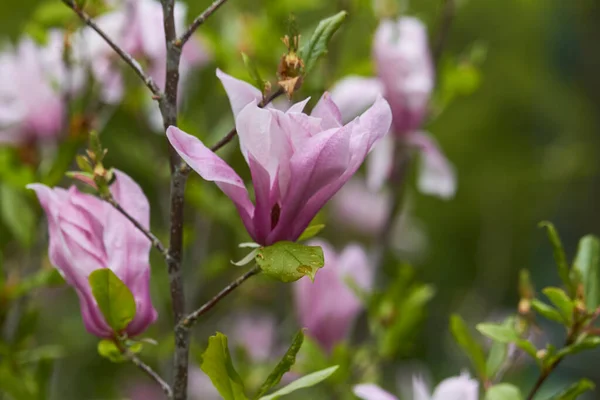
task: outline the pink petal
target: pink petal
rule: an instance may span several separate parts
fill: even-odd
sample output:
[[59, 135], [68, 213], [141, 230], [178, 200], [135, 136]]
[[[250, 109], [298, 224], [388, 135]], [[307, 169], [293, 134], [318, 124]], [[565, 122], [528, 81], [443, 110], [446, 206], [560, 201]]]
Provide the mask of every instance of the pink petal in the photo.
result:
[[369, 78], [357, 76], [349, 76], [336, 83], [330, 91], [332, 100], [337, 106], [341, 113], [341, 120], [345, 123], [350, 121], [370, 107], [376, 100], [380, 96], [384, 94], [384, 89], [380, 80], [376, 78]]
[[443, 381], [436, 387], [431, 400], [477, 400], [479, 389], [477, 380], [473, 379], [467, 374], [462, 374], [458, 377], [450, 378]]
[[229, 99], [234, 116], [237, 117], [238, 114], [245, 106], [254, 101], [258, 104], [262, 99], [262, 93], [258, 89], [246, 82], [235, 78], [223, 72], [219, 69], [217, 69], [216, 75], [221, 81], [229, 98]]
[[428, 387], [427, 386], [421, 377], [413, 376], [413, 400], [430, 400], [431, 398]]
[[329, 93], [325, 92], [315, 107], [312, 111], [311, 116], [321, 119], [321, 128], [326, 129], [337, 128], [342, 126], [342, 118], [340, 110], [332, 99]]
[[367, 158], [367, 185], [370, 190], [375, 192], [380, 190], [390, 176], [393, 166], [394, 161], [395, 143], [391, 135], [386, 135], [375, 145]]
[[385, 391], [376, 385], [372, 384], [362, 384], [354, 386], [353, 391], [354, 394], [361, 399], [366, 400], [398, 400], [397, 398], [388, 392]]

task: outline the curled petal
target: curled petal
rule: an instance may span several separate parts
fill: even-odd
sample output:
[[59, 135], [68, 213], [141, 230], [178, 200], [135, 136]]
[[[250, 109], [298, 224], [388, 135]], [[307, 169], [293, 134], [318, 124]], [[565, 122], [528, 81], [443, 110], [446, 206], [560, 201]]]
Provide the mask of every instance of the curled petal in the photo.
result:
[[235, 78], [223, 72], [219, 69], [216, 70], [217, 77], [221, 80], [229, 99], [234, 116], [236, 117], [245, 106], [254, 101], [258, 104], [262, 99], [262, 93], [258, 89], [246, 82]]
[[312, 111], [311, 116], [321, 119], [321, 129], [327, 129], [338, 128], [342, 126], [342, 116], [340, 110], [334, 101], [329, 93], [325, 92], [315, 107]]
[[359, 398], [365, 400], [398, 400], [397, 398], [388, 392], [383, 390], [378, 386], [374, 384], [360, 384], [353, 387], [353, 393]]
[[341, 112], [341, 118], [344, 123], [350, 121], [370, 107], [376, 101], [377, 97], [383, 95], [384, 89], [382, 82], [376, 78], [371, 78], [356, 76], [348, 76], [334, 85], [330, 92], [331, 98]]
[[370, 190], [375, 192], [381, 189], [386, 181], [390, 176], [391, 171], [393, 167], [395, 147], [394, 140], [390, 134], [386, 135], [375, 145], [367, 158], [367, 185]]

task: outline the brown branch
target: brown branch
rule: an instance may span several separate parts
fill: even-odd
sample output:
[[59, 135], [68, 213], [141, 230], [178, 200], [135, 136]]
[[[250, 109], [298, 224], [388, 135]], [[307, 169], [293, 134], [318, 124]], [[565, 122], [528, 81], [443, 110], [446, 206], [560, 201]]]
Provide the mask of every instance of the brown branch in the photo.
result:
[[160, 100], [163, 94], [151, 77], [145, 73], [140, 64], [128, 53], [118, 45], [94, 22], [90, 16], [86, 13], [72, 0], [62, 0], [62, 2], [74, 11], [82, 21], [100, 35], [109, 46], [127, 63], [142, 80], [144, 83], [153, 94], [155, 99]]
[[228, 0], [215, 0], [208, 8], [197, 17], [183, 34], [176, 40], [176, 44], [181, 47], [190, 39], [193, 34], [220, 6], [224, 4]]
[[126, 357], [135, 365], [157, 383], [161, 386], [161, 388], [169, 400], [173, 398], [173, 392], [171, 388], [167, 382], [157, 373], [149, 366], [142, 361], [136, 356], [132, 352], [126, 351]]
[[180, 323], [179, 327], [185, 330], [189, 330], [194, 324], [200, 316], [209, 311], [224, 298], [248, 279], [253, 276], [258, 274], [262, 271], [259, 266], [255, 266], [243, 275], [238, 278], [223, 289], [209, 301], [183, 319]]
[[433, 46], [432, 57], [434, 66], [438, 66], [442, 55], [446, 46], [450, 31], [455, 15], [455, 0], [443, 0], [443, 6], [441, 14], [436, 37]]
[[[237, 133], [235, 126], [220, 140], [214, 145], [210, 149], [215, 152], [231, 141], [235, 137]], [[269, 96], [261, 101], [259, 105], [260, 109], [264, 107], [270, 103], [278, 97], [285, 93], [284, 88], [280, 88]]]

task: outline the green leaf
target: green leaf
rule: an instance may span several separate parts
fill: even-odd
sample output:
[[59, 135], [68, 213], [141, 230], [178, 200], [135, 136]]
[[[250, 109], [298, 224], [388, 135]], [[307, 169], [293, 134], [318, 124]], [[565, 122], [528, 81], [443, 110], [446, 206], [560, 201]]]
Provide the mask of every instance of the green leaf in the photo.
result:
[[308, 246], [292, 242], [282, 241], [274, 244], [270, 246], [261, 248], [255, 258], [255, 260], [265, 274], [275, 278], [283, 282], [291, 282], [299, 279], [306, 275], [314, 280], [317, 270], [324, 266], [324, 257], [322, 249], [318, 246]]
[[528, 354], [535, 360], [539, 363], [540, 361], [537, 353], [538, 351], [534, 344], [533, 344], [527, 340], [520, 338], [514, 342], [517, 347], [522, 350]]
[[331, 38], [341, 25], [347, 16], [347, 11], [342, 11], [330, 17], [320, 21], [320, 22], [308, 43], [300, 50], [300, 56], [304, 62], [305, 68], [305, 75], [309, 73], [314, 67], [319, 57], [327, 52], [327, 47]]
[[580, 240], [576, 257], [574, 263], [574, 269], [580, 270], [584, 289], [585, 302], [587, 311], [592, 312], [600, 305], [600, 240], [596, 237], [592, 235], [587, 235]]
[[532, 299], [531, 304], [532, 308], [539, 314], [545, 318], [562, 324], [569, 322], [561, 315], [561, 313], [554, 308], [537, 299]]
[[291, 393], [300, 389], [311, 387], [323, 381], [333, 374], [337, 370], [339, 366], [336, 365], [323, 370], [318, 371], [305, 376], [294, 381], [288, 385], [274, 393], [270, 395], [261, 397], [260, 400], [274, 400]]
[[108, 359], [113, 362], [117, 363], [126, 361], [126, 358], [118, 347], [114, 341], [105, 339], [99, 342], [97, 346], [98, 353], [103, 357]]
[[302, 346], [304, 339], [304, 334], [302, 329], [295, 336], [290, 347], [288, 349], [283, 357], [261, 386], [254, 399], [258, 399], [269, 391], [273, 387], [278, 384], [285, 373], [287, 373], [296, 362], [296, 356]]
[[486, 368], [486, 361], [484, 352], [480, 344], [472, 336], [464, 320], [458, 314], [454, 314], [451, 316], [450, 325], [451, 331], [456, 341], [470, 359], [480, 377], [485, 378], [487, 377]]
[[312, 225], [307, 228], [302, 234], [299, 238], [298, 241], [304, 241], [309, 239], [315, 236], [319, 233], [325, 228], [325, 224], [319, 224], [315, 225]]
[[44, 287], [49, 287], [58, 286], [64, 284], [64, 279], [56, 269], [52, 268], [53, 269], [43, 269], [34, 274], [23, 279], [15, 286], [8, 290], [8, 294], [11, 299], [15, 299], [29, 293], [33, 290]]
[[237, 266], [244, 266], [251, 262], [256, 256], [260, 250], [259, 248], [254, 248], [254, 249], [239, 261], [235, 262], [231, 260], [230, 262], [234, 265]]
[[49, 27], [60, 26], [73, 19], [73, 12], [61, 2], [56, 2], [51, 0], [41, 3], [35, 10], [32, 19], [47, 28]]
[[495, 341], [503, 343], [509, 343], [514, 342], [520, 339], [517, 331], [512, 327], [507, 326], [499, 324], [487, 323], [481, 323], [476, 326], [476, 328], [479, 332]]
[[545, 221], [539, 224], [539, 227], [546, 228], [547, 234], [553, 248], [554, 258], [558, 268], [558, 272], [559, 276], [571, 294], [574, 294], [574, 288], [571, 281], [569, 273], [569, 265], [568, 265], [564, 249], [562, 245], [560, 237], [554, 226], [551, 222]]
[[548, 298], [552, 304], [556, 307], [567, 324], [570, 325], [573, 321], [573, 313], [575, 308], [575, 304], [569, 297], [563, 289], [552, 287], [548, 287], [541, 290]]
[[241, 54], [246, 68], [250, 76], [254, 82], [255, 86], [261, 90], [261, 92], [264, 92], [265, 86], [265, 82], [262, 78], [253, 60], [246, 54], [242, 52]]
[[134, 297], [128, 287], [115, 275], [113, 271], [107, 268], [94, 270], [89, 277], [89, 281], [93, 295], [108, 325], [117, 333], [125, 329], [135, 316], [136, 312], [136, 305]]
[[511, 384], [503, 383], [492, 386], [487, 392], [484, 400], [522, 400], [523, 397], [519, 388]]
[[35, 231], [36, 217], [27, 197], [27, 192], [23, 189], [5, 185], [0, 185], [0, 209], [1, 217], [6, 227], [10, 230], [12, 234], [20, 243], [23, 247], [30, 247], [32, 243]]
[[247, 398], [244, 392], [244, 385], [233, 365], [228, 347], [228, 343], [227, 336], [217, 331], [216, 335], [209, 337], [208, 346], [203, 354], [201, 368], [210, 378], [214, 386], [225, 400], [246, 400]]
[[[486, 370], [488, 377], [493, 378], [499, 370], [505, 361], [508, 355], [508, 344], [496, 341], [494, 341], [491, 347], [487, 358], [486, 365]], [[502, 325], [509, 327], [513, 327], [515, 322], [515, 318], [511, 316], [511, 317], [506, 318]]]
[[595, 384], [591, 381], [587, 379], [581, 379], [581, 380], [571, 385], [564, 390], [558, 394], [552, 397], [551, 400], [574, 400], [578, 398], [582, 394], [588, 391], [595, 389]]
[[588, 336], [585, 334], [581, 334], [574, 343], [558, 351], [555, 357], [560, 358], [564, 357], [567, 355], [571, 355], [579, 353], [583, 351], [590, 350], [600, 346], [600, 337], [594, 336]]

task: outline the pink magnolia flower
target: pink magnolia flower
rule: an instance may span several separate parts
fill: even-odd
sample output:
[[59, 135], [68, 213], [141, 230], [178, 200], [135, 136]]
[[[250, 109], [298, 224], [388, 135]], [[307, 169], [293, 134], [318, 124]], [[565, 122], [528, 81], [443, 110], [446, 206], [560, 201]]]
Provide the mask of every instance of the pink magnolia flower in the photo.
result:
[[255, 205], [251, 202], [246, 188], [241, 178], [228, 164], [210, 150], [199, 140], [175, 127], [167, 129], [167, 136], [173, 147], [190, 166], [206, 180], [214, 181], [225, 194], [235, 203], [246, 229], [255, 242], [264, 245], [286, 240], [296, 241], [317, 213], [357, 170], [376, 141], [386, 134], [391, 123], [391, 113], [387, 102], [380, 97], [362, 116], [343, 126], [338, 108], [326, 92], [309, 116], [302, 111], [308, 100], [295, 104], [285, 112], [271, 108], [261, 109], [257, 104], [262, 97], [259, 90], [248, 84], [218, 71], [217, 73], [227, 92], [235, 117], [241, 150], [250, 168], [255, 194]]
[[[467, 374], [463, 372], [460, 376], [447, 379], [443, 381], [437, 386], [432, 395], [423, 381], [417, 377], [413, 378], [413, 400], [478, 400], [478, 382]], [[354, 387], [354, 394], [361, 399], [366, 400], [398, 400], [396, 397], [373, 384], [361, 384]]]
[[[373, 50], [373, 56], [378, 70], [378, 78], [351, 76], [341, 80], [332, 89], [332, 98], [338, 105], [345, 119], [355, 116], [379, 95], [383, 95], [389, 103], [393, 114], [392, 128], [396, 140], [401, 140], [404, 144], [415, 148], [421, 152], [421, 168], [418, 185], [421, 192], [438, 196], [445, 199], [453, 197], [456, 190], [456, 179], [453, 167], [439, 149], [436, 142], [426, 134], [419, 131], [423, 123], [434, 84], [434, 72], [428, 46], [426, 27], [417, 18], [403, 17], [396, 21], [386, 20], [381, 23], [375, 35]], [[376, 191], [383, 185], [390, 173], [394, 158], [394, 142], [391, 136], [374, 148], [368, 164], [368, 181], [371, 188]]]
[[[51, 262], [61, 273], [69, 285], [73, 286], [79, 297], [84, 324], [88, 332], [99, 337], [113, 337], [113, 331], [106, 322], [93, 296], [88, 280], [89, 275], [94, 271], [101, 268], [110, 268], [123, 282], [133, 294], [136, 304], [136, 315], [124, 331], [131, 337], [141, 334], [158, 316], [152, 305], [149, 289], [150, 268], [149, 261], [150, 241], [126, 218], [109, 204], [93, 196], [82, 193], [74, 186], [67, 190], [60, 188], [53, 189], [41, 184], [32, 184], [27, 186], [35, 191], [48, 219], [49, 239], [49, 257]], [[140, 187], [127, 175], [120, 171], [115, 171], [116, 180], [110, 187], [111, 192], [117, 201], [137, 220], [145, 227], [149, 227], [149, 204]]]
[[272, 354], [275, 346], [276, 334], [276, 326], [274, 318], [268, 314], [242, 314], [236, 316], [233, 323], [230, 338], [232, 343], [236, 345], [241, 346], [245, 349], [252, 360], [256, 362], [267, 361]]
[[66, 91], [67, 73], [62, 60], [64, 44], [63, 34], [59, 31], [51, 31], [48, 36], [48, 43], [43, 46], [37, 44], [31, 38], [23, 37], [15, 49], [7, 48], [0, 55], [0, 76], [6, 77], [0, 87], [0, 143], [9, 143], [18, 144], [38, 140], [45, 141], [54, 139], [60, 134], [64, 124], [65, 110], [62, 97]]
[[310, 245], [317, 245], [322, 247], [325, 259], [325, 265], [318, 273], [314, 282], [304, 279], [297, 281], [294, 285], [294, 296], [297, 313], [301, 325], [307, 329], [308, 334], [319, 342], [328, 351], [348, 335], [355, 319], [363, 309], [363, 305], [351, 285], [356, 285], [360, 290], [369, 291], [372, 286], [374, 271], [370, 266], [367, 256], [363, 248], [355, 244], [348, 245], [341, 253], [337, 254], [329, 244], [323, 241], [313, 240]]

